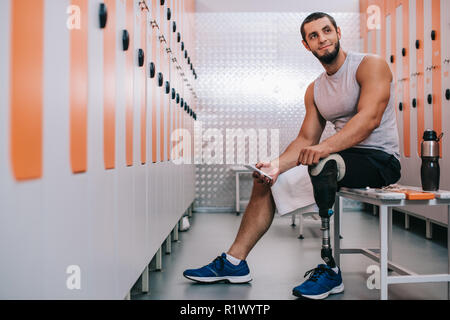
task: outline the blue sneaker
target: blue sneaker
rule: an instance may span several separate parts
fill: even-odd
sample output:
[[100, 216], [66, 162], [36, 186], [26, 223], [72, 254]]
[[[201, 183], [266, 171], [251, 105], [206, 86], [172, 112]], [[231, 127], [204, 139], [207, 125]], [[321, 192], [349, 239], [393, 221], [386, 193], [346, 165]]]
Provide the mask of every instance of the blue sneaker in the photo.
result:
[[309, 274], [311, 274], [309, 278], [304, 282], [298, 286], [293, 289], [293, 293], [295, 296], [308, 298], [311, 299], [325, 299], [329, 294], [333, 294], [340, 293], [344, 291], [344, 285], [342, 281], [341, 270], [337, 273], [336, 273], [328, 266], [324, 264], [320, 264], [317, 268], [307, 271], [304, 276], [305, 277]]
[[222, 255], [217, 257], [213, 262], [201, 268], [197, 269], [189, 269], [184, 271], [183, 276], [191, 280], [204, 283], [213, 283], [223, 281], [231, 283], [246, 283], [251, 281], [250, 271], [247, 264], [245, 260], [242, 260], [239, 265], [236, 266], [234, 265], [226, 259], [226, 254], [222, 252]]

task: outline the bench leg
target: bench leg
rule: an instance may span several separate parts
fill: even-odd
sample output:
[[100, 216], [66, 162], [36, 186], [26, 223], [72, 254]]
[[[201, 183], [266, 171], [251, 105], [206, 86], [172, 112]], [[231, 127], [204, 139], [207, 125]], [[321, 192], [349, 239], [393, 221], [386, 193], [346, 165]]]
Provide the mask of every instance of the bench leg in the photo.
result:
[[179, 241], [179, 234], [178, 229], [179, 231], [179, 226], [180, 222], [178, 221], [175, 226], [173, 230], [173, 241], [175, 242]]
[[379, 207], [379, 215], [380, 245], [380, 284], [381, 288], [380, 295], [381, 300], [387, 300], [388, 298], [387, 270], [388, 264], [388, 208], [383, 205]]
[[171, 235], [169, 232], [168, 238], [167, 236], [165, 243], [166, 241], [166, 249], [165, 253], [167, 254], [171, 254]]
[[295, 221], [295, 214], [294, 212], [291, 216], [291, 226], [294, 227], [296, 226]]
[[155, 261], [155, 268], [157, 271], [161, 271], [162, 269], [162, 248], [160, 247], [157, 252], [156, 254]]
[[388, 209], [388, 260], [392, 262], [392, 215], [393, 209], [394, 208], [390, 207]]
[[341, 199], [342, 198], [337, 195], [336, 194], [334, 209], [335, 207], [334, 218], [334, 257], [336, 265], [340, 268], [340, 229], [341, 231], [340, 223], [340, 219], [342, 216], [341, 207], [342, 209], [340, 201]]
[[298, 239], [304, 239], [303, 230], [304, 222], [304, 218], [303, 214], [299, 214], [299, 235]]
[[432, 225], [431, 221], [427, 219], [426, 222], [426, 238], [428, 239], [432, 239]]
[[149, 291], [149, 269], [148, 265], [147, 265], [142, 275], [142, 283], [141, 281], [142, 287], [142, 293], [148, 293]]

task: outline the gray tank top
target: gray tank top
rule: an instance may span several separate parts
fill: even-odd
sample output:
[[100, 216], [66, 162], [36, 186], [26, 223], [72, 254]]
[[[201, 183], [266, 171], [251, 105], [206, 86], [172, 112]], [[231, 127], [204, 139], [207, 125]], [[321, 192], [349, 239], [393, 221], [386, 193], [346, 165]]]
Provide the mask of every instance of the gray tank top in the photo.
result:
[[[330, 76], [325, 71], [314, 81], [314, 100], [318, 110], [324, 119], [333, 123], [336, 131], [339, 132], [345, 125], [357, 112], [357, 106], [360, 94], [360, 87], [356, 79], [356, 73], [361, 62], [366, 55], [352, 52], [348, 52], [345, 62], [336, 73]], [[390, 92], [390, 98], [379, 127], [375, 129], [367, 139], [353, 147], [376, 149], [395, 156], [398, 160], [400, 158], [399, 149], [399, 141], [395, 110], [394, 109], [394, 85], [391, 81]]]

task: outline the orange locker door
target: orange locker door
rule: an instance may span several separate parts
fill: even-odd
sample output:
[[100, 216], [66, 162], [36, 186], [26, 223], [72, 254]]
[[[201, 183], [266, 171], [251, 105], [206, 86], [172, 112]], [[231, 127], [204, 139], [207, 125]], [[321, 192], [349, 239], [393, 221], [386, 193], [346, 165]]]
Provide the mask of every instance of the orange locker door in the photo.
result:
[[158, 79], [157, 75], [159, 71], [157, 68], [158, 64], [157, 62], [158, 56], [157, 52], [158, 40], [157, 15], [157, 0], [151, 0], [151, 9], [152, 31], [150, 36], [151, 46], [150, 70], [151, 84], [151, 91], [152, 97], [151, 101], [152, 123], [152, 162], [155, 163], [158, 161], [158, 156], [160, 153], [158, 147], [159, 140], [157, 140], [158, 136], [157, 125], [158, 127], [158, 114], [157, 95], [159, 94], [158, 85]]
[[[433, 127], [439, 137], [442, 132], [442, 95], [441, 91], [442, 87], [441, 70], [441, 22], [441, 0], [432, 0], [432, 30], [430, 36], [432, 40], [432, 66], [429, 66], [432, 70], [433, 112]], [[442, 148], [440, 148], [440, 154], [442, 158]]]
[[[88, 90], [88, 19], [80, 19], [80, 28], [71, 29], [70, 34], [70, 154], [71, 168], [73, 173], [81, 173], [87, 171], [87, 112]], [[80, 17], [88, 16], [88, 0], [72, 0], [71, 4], [80, 8]]]
[[104, 0], [108, 14], [107, 23], [104, 30], [104, 41], [103, 45], [104, 63], [104, 104], [103, 108], [104, 122], [104, 163], [105, 169], [111, 169], [115, 168], [115, 136], [116, 88], [116, 18], [116, 5], [115, 0]]
[[158, 85], [160, 88], [160, 143], [161, 147], [160, 152], [160, 156], [161, 162], [167, 161], [167, 151], [167, 138], [166, 134], [168, 121], [167, 120], [167, 105], [165, 91], [165, 82], [167, 78], [167, 64], [165, 48], [165, 38], [164, 31], [165, 23], [164, 19], [165, 15], [165, 5], [159, 4], [159, 40], [160, 44], [159, 57], [159, 65], [160, 71], [158, 74]]
[[147, 148], [147, 107], [146, 103], [147, 99], [147, 75], [146, 70], [147, 62], [146, 64], [147, 58], [146, 46], [147, 42], [147, 33], [148, 11], [147, 7], [141, 7], [140, 20], [140, 46], [138, 54], [138, 59], [140, 70], [139, 69], [140, 79], [140, 122], [141, 150], [141, 164], [146, 164]]
[[125, 115], [126, 122], [125, 126], [126, 134], [126, 166], [133, 166], [133, 122], [134, 114], [133, 110], [134, 86], [134, 68], [135, 46], [133, 39], [134, 39], [134, 21], [135, 17], [134, 10], [134, 0], [126, 0], [126, 27], [129, 34], [129, 47], [126, 53], [126, 84], [124, 89], [126, 90], [126, 117]]
[[416, 64], [416, 71], [417, 93], [416, 99], [417, 117], [417, 146], [418, 154], [420, 157], [421, 147], [421, 143], [423, 135], [425, 128], [425, 112], [424, 108], [425, 104], [424, 95], [425, 97], [424, 88], [424, 73], [425, 69], [424, 64], [424, 0], [416, 0], [416, 33], [415, 46], [417, 51]]
[[23, 1], [11, 1], [11, 83], [10, 91], [11, 149], [11, 157], [13, 173], [17, 180], [42, 178], [42, 145], [43, 90], [44, 18], [44, 0], [25, 0]]
[[402, 46], [398, 50], [399, 62], [401, 56], [401, 66], [402, 68], [400, 85], [402, 86], [401, 106], [403, 115], [403, 152], [405, 157], [410, 157], [410, 101], [410, 87], [409, 48], [409, 0], [398, 0], [397, 4], [401, 7], [402, 25], [398, 26], [401, 31], [401, 38]]

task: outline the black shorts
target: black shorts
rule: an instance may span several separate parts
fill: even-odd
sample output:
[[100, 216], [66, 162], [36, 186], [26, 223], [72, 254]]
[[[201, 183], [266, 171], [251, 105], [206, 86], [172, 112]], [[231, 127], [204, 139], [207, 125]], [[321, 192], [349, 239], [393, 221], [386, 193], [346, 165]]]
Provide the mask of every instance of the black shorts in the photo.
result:
[[401, 173], [401, 167], [400, 163], [395, 156], [376, 149], [360, 148], [351, 148], [338, 152], [344, 160], [346, 169], [344, 178], [338, 182], [338, 187], [361, 188], [369, 187], [374, 188], [378, 188], [396, 183], [400, 179]]

